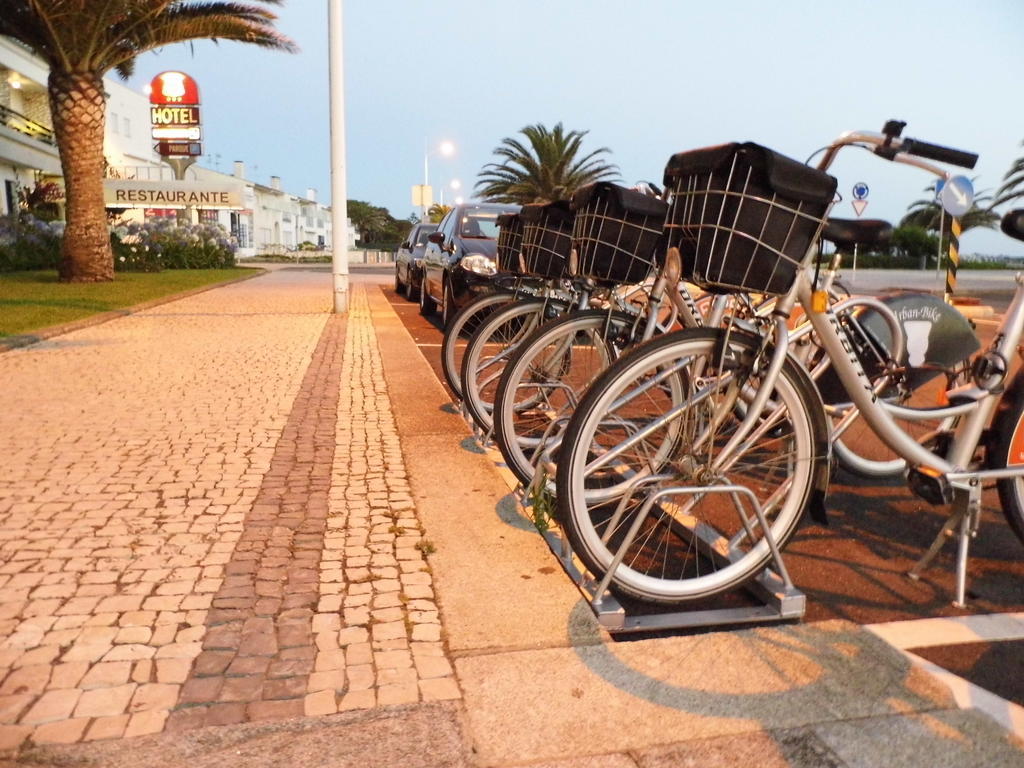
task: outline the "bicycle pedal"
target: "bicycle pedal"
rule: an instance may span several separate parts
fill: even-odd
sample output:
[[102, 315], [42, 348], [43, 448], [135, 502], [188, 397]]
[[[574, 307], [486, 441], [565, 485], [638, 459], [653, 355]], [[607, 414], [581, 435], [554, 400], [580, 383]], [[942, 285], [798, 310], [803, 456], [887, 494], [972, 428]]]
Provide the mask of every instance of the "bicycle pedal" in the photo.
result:
[[946, 505], [951, 503], [953, 499], [953, 489], [946, 476], [924, 467], [909, 469], [907, 478], [909, 487], [914, 494], [934, 505]]

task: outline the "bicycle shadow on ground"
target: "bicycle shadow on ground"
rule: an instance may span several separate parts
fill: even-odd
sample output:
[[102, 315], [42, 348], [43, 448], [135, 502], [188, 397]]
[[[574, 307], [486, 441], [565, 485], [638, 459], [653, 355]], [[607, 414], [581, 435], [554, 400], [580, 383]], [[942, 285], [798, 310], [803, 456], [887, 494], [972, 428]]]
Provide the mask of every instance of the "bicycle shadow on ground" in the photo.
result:
[[[700, 717], [702, 726], [694, 735], [665, 733], [665, 741], [683, 741], [659, 752], [667, 764], [737, 765], [736, 742], [723, 736], [736, 731], [736, 720], [750, 721], [745, 731], [763, 729], [754, 739], [760, 754], [748, 764], [776, 766], [848, 766], [851, 742], [875, 744], [876, 757], [857, 751], [861, 765], [901, 764], [1008, 765], [1024, 758], [1024, 747], [984, 716], [959, 712], [947, 690], [874, 635], [847, 622], [834, 621], [808, 625], [775, 626], [695, 636], [593, 644], [592, 630], [574, 614], [591, 612], [589, 606], [581, 600], [568, 624], [568, 639], [578, 660], [599, 680], [592, 691], [582, 690], [579, 697], [589, 701], [606, 684], [636, 700], [637, 718], [649, 709], [639, 702]], [[889, 749], [916, 757], [905, 764], [890, 757]], [[876, 737], [894, 729], [898, 732], [894, 744]], [[723, 720], [722, 733], [714, 735], [713, 719]], [[702, 755], [698, 763], [685, 762], [694, 754]], [[718, 747], [722, 760], [713, 759]], [[877, 735], [867, 737], [874, 725]]]

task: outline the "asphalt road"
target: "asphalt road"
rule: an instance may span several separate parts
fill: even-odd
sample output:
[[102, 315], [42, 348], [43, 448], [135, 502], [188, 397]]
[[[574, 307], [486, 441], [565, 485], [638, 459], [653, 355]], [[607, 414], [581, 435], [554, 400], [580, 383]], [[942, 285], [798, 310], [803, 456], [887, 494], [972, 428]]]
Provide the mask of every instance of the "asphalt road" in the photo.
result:
[[[1014, 534], [1003, 517], [994, 487], [985, 490], [982, 523], [977, 539], [971, 545], [967, 609], [952, 606], [955, 583], [955, 546], [950, 541], [918, 582], [905, 575], [930, 544], [946, 518], [946, 508], [932, 506], [910, 493], [902, 478], [879, 482], [862, 480], [839, 469], [834, 474], [828, 498], [829, 525], [806, 524], [785, 550], [785, 561], [795, 585], [807, 595], [806, 622], [838, 618], [868, 624], [932, 617], [1024, 612], [1024, 545]], [[957, 645], [932, 647], [928, 652], [933, 660], [980, 684], [1000, 678], [1000, 695], [1024, 705], [1024, 663], [1016, 652], [1022, 644], [977, 643], [964, 655]], [[389, 284], [384, 292], [442, 383], [439, 354], [442, 335], [438, 317], [422, 318], [417, 304], [395, 294]], [[747, 602], [745, 595], [731, 595], [695, 607], [718, 607]], [[978, 334], [984, 344], [997, 325], [991, 320], [979, 323]], [[1002, 283], [999, 304], [1006, 306], [1010, 284]], [[864, 277], [858, 274], [861, 291], [867, 292]], [[888, 280], [885, 289], [895, 286]]]

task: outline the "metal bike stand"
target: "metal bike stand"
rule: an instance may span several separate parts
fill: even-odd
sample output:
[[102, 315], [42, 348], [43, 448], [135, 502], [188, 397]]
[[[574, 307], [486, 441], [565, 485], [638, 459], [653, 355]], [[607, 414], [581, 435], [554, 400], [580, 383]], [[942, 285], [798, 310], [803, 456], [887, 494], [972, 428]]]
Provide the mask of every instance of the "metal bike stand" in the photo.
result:
[[919, 580], [924, 570], [935, 558], [947, 540], [955, 536], [958, 540], [956, 596], [953, 605], [959, 608], [966, 608], [966, 587], [970, 540], [976, 537], [980, 523], [981, 505], [981, 490], [979, 484], [952, 482], [951, 486], [953, 492], [952, 511], [927, 551], [910, 570], [907, 575], [914, 580]]
[[[757, 576], [741, 587], [758, 601], [759, 605], [693, 610], [682, 609], [668, 612], [628, 611], [607, 588], [610, 575], [598, 581], [573, 554], [566, 538], [556, 528], [543, 532], [543, 537], [567, 574], [586, 600], [602, 628], [611, 633], [622, 633], [718, 626], [734, 624], [797, 620], [803, 617], [806, 611], [806, 596], [792, 584], [779, 551], [772, 544], [774, 567], [767, 567]], [[550, 457], [542, 453], [537, 463], [537, 470], [529, 486], [520, 486], [517, 494], [523, 507], [528, 506], [528, 494], [538, 486], [546, 472], [550, 472]], [[728, 560], [727, 556], [718, 553], [716, 536], [698, 528], [692, 531], [704, 552], [716, 554], [719, 559]]]

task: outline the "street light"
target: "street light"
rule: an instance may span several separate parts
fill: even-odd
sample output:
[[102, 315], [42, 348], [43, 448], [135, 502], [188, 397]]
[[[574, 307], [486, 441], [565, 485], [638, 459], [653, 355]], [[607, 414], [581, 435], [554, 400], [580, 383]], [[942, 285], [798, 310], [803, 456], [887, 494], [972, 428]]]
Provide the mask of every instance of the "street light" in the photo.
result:
[[424, 181], [420, 199], [422, 210], [422, 219], [426, 221], [428, 207], [427, 198], [429, 187], [429, 169], [428, 160], [430, 155], [434, 153], [447, 157], [455, 153], [455, 145], [450, 141], [446, 140], [441, 142], [433, 152], [429, 149], [426, 137], [424, 140]]
[[[457, 191], [461, 188], [461, 184], [460, 180], [456, 179], [452, 179], [448, 185], [453, 191]], [[440, 204], [444, 206], [444, 189], [442, 186], [440, 196]], [[461, 198], [457, 198], [457, 199], [461, 201]]]

